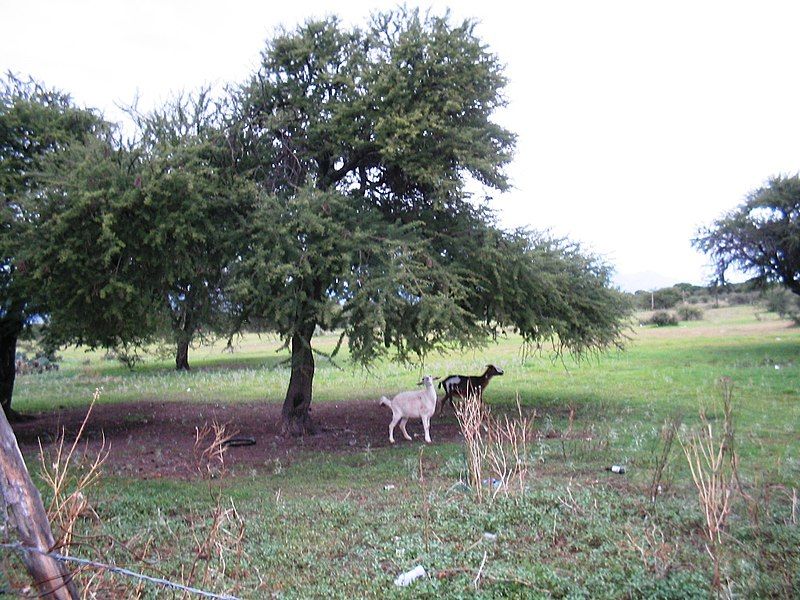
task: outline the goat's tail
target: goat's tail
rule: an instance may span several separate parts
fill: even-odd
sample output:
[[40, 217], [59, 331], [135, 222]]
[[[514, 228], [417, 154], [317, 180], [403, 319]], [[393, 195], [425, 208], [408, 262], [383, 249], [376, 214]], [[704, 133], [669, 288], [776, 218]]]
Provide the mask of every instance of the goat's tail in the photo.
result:
[[391, 402], [386, 396], [382, 396], [380, 400], [380, 403], [381, 405], [385, 405], [391, 408]]

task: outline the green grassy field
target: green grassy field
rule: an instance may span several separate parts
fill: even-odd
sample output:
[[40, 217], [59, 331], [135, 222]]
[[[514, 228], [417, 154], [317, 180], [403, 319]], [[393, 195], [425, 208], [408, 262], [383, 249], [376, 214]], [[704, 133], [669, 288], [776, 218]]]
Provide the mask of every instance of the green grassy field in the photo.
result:
[[[146, 481], [107, 476], [92, 491], [92, 503], [101, 520], [82, 523], [85, 532], [112, 540], [104, 554], [122, 564], [247, 598], [470, 597], [682, 598], [711, 596], [711, 563], [702, 534], [703, 516], [681, 447], [676, 442], [661, 480], [663, 493], [653, 502], [649, 495], [665, 421], [680, 418], [682, 435], [699, 425], [701, 408], [715, 427], [721, 427], [721, 377], [732, 378], [735, 440], [744, 495], [737, 491], [721, 545], [722, 595], [741, 597], [796, 597], [800, 592], [800, 532], [797, 525], [797, 491], [800, 486], [800, 329], [749, 306], [705, 310], [704, 320], [668, 328], [634, 327], [626, 351], [589, 357], [580, 362], [555, 360], [547, 353], [526, 356], [513, 336], [475, 351], [430, 357], [424, 367], [408, 368], [392, 363], [375, 365], [368, 372], [339, 357], [336, 365], [318, 359], [314, 402], [369, 399], [413, 385], [421, 373], [480, 372], [488, 361], [505, 367], [506, 375], [494, 380], [486, 395], [494, 414], [515, 413], [517, 398], [526, 413], [537, 412], [525, 489], [479, 503], [466, 484], [465, 452], [461, 443], [406, 443], [388, 449], [355, 448], [349, 453], [306, 455], [285, 465], [271, 464], [210, 481]], [[87, 404], [97, 386], [105, 403], [147, 399], [235, 403], [282, 399], [289, 374], [277, 339], [248, 336], [229, 354], [220, 346], [197, 349], [191, 355], [192, 373], [173, 373], [169, 360], [151, 360], [132, 373], [94, 352], [64, 351], [61, 371], [17, 378], [14, 407], [25, 413]], [[224, 522], [230, 537], [214, 540], [222, 554], [198, 553], [218, 504], [236, 508], [238, 519]], [[393, 578], [421, 563], [430, 575], [406, 588], [395, 588]], [[134, 596], [134, 587], [109, 578], [103, 593]], [[331, 350], [337, 339], [320, 337], [316, 346]], [[613, 463], [627, 466], [624, 476], [604, 470]], [[145, 597], [160, 597], [157, 587], [138, 590]], [[15, 568], [15, 559], [5, 555], [2, 566], [9, 572]], [[245, 525], [241, 541], [232, 541], [240, 523]]]

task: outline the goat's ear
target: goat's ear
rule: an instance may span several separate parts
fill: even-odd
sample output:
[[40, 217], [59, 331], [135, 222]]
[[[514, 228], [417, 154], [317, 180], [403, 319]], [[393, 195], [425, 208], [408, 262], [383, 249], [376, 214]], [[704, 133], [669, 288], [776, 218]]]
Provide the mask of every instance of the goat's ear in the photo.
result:
[[438, 376], [434, 377], [431, 379], [434, 381], [440, 380], [440, 377]]

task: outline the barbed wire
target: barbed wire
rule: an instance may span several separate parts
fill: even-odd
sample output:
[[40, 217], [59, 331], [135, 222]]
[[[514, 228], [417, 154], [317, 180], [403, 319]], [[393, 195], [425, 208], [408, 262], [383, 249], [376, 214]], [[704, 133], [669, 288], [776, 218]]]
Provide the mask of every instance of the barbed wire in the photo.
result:
[[230, 595], [221, 595], [188, 586], [157, 577], [153, 577], [127, 569], [90, 560], [76, 557], [68, 556], [53, 552], [45, 552], [36, 548], [25, 546], [18, 542], [12, 543], [0, 543], [0, 547], [10, 549], [22, 553], [33, 553], [49, 557], [60, 562], [69, 563], [74, 563], [145, 581], [150, 583], [216, 600], [241, 600], [240, 598]]

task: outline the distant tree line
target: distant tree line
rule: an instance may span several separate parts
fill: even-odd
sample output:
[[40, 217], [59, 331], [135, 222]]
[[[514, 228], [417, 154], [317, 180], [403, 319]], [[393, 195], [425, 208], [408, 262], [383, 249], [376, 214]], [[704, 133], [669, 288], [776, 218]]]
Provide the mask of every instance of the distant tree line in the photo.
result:
[[632, 295], [635, 308], [641, 310], [663, 310], [673, 308], [683, 303], [694, 304], [710, 304], [722, 302], [726, 304], [745, 304], [757, 302], [762, 294], [761, 290], [753, 281], [735, 284], [727, 284], [723, 286], [717, 286], [713, 284], [702, 286], [686, 283], [680, 283], [670, 286], [653, 290], [638, 290]]
[[765, 283], [756, 278], [743, 282], [720, 285], [712, 284], [705, 286], [682, 283], [655, 290], [639, 290], [631, 295], [631, 301], [636, 310], [645, 311], [656, 311], [660, 313], [653, 322], [660, 325], [675, 324], [681, 320], [695, 320], [702, 316], [702, 309], [708, 307], [746, 305], [759, 305], [769, 312], [773, 312], [784, 318], [788, 318], [800, 323], [800, 300], [783, 286], [777, 283]]

